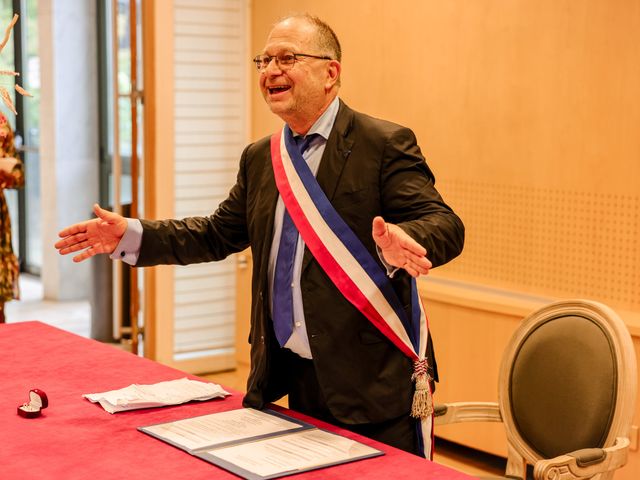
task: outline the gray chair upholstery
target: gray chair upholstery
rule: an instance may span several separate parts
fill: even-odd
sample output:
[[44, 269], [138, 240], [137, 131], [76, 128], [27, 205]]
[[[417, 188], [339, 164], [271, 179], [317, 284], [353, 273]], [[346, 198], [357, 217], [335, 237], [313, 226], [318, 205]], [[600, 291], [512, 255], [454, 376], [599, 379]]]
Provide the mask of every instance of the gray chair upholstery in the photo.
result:
[[637, 385], [636, 360], [631, 338], [624, 323], [614, 311], [600, 303], [584, 300], [568, 300], [551, 304], [529, 315], [515, 332], [503, 355], [500, 373], [498, 404], [471, 402], [443, 404], [436, 407], [435, 425], [464, 421], [501, 421], [505, 425], [509, 452], [506, 475], [512, 478], [525, 478], [527, 463], [533, 465], [535, 479], [554, 480], [595, 478], [602, 480], [611, 478], [615, 470], [625, 464], [629, 445], [628, 435], [634, 410]]

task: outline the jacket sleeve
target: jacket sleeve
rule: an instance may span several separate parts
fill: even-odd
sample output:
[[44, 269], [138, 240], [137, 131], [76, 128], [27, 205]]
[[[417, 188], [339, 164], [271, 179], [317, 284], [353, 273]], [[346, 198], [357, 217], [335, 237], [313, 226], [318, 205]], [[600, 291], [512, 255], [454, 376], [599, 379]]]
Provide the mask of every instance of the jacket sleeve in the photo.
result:
[[428, 257], [435, 267], [448, 262], [460, 254], [464, 243], [464, 226], [461, 220], [445, 202], [435, 187], [435, 179], [422, 154], [412, 131], [403, 127], [398, 127], [388, 137], [384, 152], [380, 178], [383, 215], [386, 221], [397, 224], [426, 249]]
[[221, 260], [232, 254], [243, 250], [249, 246], [249, 240], [246, 216], [246, 167], [245, 169], [248, 146], [242, 154], [236, 182], [226, 198], [212, 215], [205, 217], [190, 217], [179, 220], [141, 220], [143, 228], [142, 241], [137, 266], [147, 266], [163, 264], [177, 264], [182, 265]]

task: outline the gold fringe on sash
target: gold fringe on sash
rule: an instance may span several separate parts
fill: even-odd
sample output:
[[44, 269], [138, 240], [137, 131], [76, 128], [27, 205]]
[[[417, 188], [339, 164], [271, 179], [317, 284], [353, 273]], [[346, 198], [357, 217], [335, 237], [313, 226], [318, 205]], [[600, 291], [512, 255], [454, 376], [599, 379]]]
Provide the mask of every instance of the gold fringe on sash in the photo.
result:
[[412, 405], [411, 414], [412, 417], [422, 419], [429, 417], [433, 414], [433, 400], [429, 383], [430, 377], [427, 370], [428, 366], [426, 358], [414, 361], [414, 372], [411, 379], [416, 383]]

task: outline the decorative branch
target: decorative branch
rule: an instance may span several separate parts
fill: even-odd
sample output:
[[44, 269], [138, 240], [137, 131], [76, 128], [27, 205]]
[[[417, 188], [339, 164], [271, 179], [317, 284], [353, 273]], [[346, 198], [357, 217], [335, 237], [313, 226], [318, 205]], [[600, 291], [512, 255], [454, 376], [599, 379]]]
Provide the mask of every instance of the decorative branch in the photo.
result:
[[10, 95], [6, 88], [0, 86], [0, 97], [7, 107], [17, 116], [17, 112], [14, 105]]
[[11, 32], [15, 24], [17, 23], [19, 16], [18, 14], [14, 14], [13, 18], [7, 28], [6, 28], [4, 37], [1, 43], [0, 44], [0, 52], [2, 52], [10, 37]]
[[[17, 112], [10, 94], [6, 87], [0, 86], [0, 97], [6, 106], [17, 116]], [[14, 15], [12, 19], [5, 31], [4, 37], [0, 45], [0, 53], [2, 51], [8, 42], [13, 28], [17, 22], [19, 17], [18, 13]], [[31, 94], [16, 83], [14, 87], [17, 93], [24, 96], [33, 97]], [[16, 77], [21, 76], [19, 72], [7, 70], [0, 70], [0, 76], [11, 76]]]
[[24, 96], [33, 97], [33, 95], [31, 94], [20, 86], [21, 85], [15, 84], [15, 90], [20, 94]]

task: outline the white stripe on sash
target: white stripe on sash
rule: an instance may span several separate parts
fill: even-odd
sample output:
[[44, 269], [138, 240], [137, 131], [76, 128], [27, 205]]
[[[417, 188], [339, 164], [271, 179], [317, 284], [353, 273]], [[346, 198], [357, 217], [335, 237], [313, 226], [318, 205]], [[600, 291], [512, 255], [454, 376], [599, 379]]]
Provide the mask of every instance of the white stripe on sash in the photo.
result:
[[285, 161], [286, 149], [283, 136], [281, 142], [282, 163], [293, 194], [296, 198], [308, 222], [331, 255], [355, 283], [363, 294], [386, 321], [396, 336], [406, 345], [407, 349], [413, 352], [413, 347], [401, 321], [395, 312], [374, 282], [331, 229], [319, 212], [305, 187], [290, 161]]
[[[291, 131], [286, 126], [272, 137], [271, 152], [277, 187], [288, 211], [303, 239], [318, 262], [346, 298], [352, 303], [386, 336], [407, 356], [414, 361], [414, 379], [421, 392], [415, 391], [413, 415], [421, 419], [419, 430], [425, 456], [430, 459], [433, 433], [430, 387], [425, 358], [427, 344], [428, 322], [414, 279], [412, 286], [412, 310], [420, 319], [405, 319], [404, 324], [399, 315], [404, 313], [397, 298], [393, 298], [397, 311], [390, 303], [372, 277], [388, 282], [386, 274], [380, 276], [380, 272], [368, 272], [336, 232], [339, 226], [329, 224], [316, 203], [322, 203], [334, 212], [327, 198], [314, 199], [296, 168], [291, 155], [295, 155], [300, 169], [308, 168], [304, 160], [300, 163], [299, 153], [292, 145], [290, 154], [286, 142], [293, 143]], [[419, 321], [418, 345], [415, 349], [405, 327], [415, 328], [415, 320]], [[366, 255], [367, 264], [381, 270], [375, 261], [369, 261], [370, 253], [360, 244], [350, 248], [357, 248], [360, 258]], [[396, 295], [390, 285], [385, 285], [388, 294]], [[305, 176], [309, 182], [317, 180], [305, 172]], [[419, 395], [421, 407], [416, 410], [416, 399]], [[325, 194], [316, 189], [316, 196]]]

